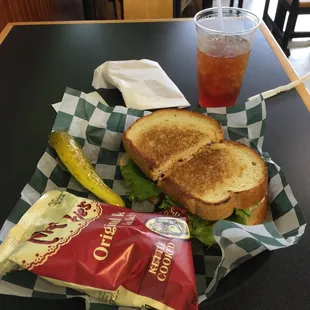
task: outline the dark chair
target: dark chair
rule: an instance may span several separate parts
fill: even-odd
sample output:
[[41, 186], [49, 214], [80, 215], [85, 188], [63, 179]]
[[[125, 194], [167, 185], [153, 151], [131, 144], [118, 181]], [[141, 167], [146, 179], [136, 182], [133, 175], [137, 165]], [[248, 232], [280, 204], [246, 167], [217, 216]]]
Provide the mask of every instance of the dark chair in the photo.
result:
[[85, 20], [95, 20], [97, 19], [95, 5], [94, 0], [83, 0], [82, 3], [83, 3], [84, 17]]
[[[301, 14], [310, 14], [310, 1], [304, 0], [279, 0], [274, 22], [268, 14], [268, 11], [270, 0], [266, 0], [263, 17], [264, 21], [278, 42], [284, 52], [289, 58], [290, 52], [288, 48], [288, 44], [291, 39], [294, 38], [310, 37], [310, 31], [296, 32], [295, 27], [298, 15]], [[286, 27], [284, 28], [285, 17], [288, 11], [289, 14]], [[310, 29], [310, 21], [308, 24]]]
[[[87, 20], [96, 20], [97, 18], [96, 5], [96, 1], [94, 0], [82, 0], [84, 12], [84, 19]], [[113, 3], [115, 19], [123, 19], [123, 1], [121, 0], [108, 0], [108, 1]]]
[[113, 2], [114, 6], [115, 18], [117, 20], [124, 19], [123, 4], [123, 0], [108, 0], [109, 2]]
[[[181, 10], [181, 0], [174, 0], [174, 17], [176, 18], [180, 18], [182, 13]], [[213, 1], [211, 0], [202, 0], [202, 7], [203, 9], [210, 8], [213, 6]], [[243, 4], [243, 0], [238, 0], [238, 7], [241, 8], [242, 8]], [[234, 5], [234, 0], [230, 0], [230, 6], [233, 7]]]
[[[238, 0], [238, 7], [241, 8], [243, 7], [243, 0]], [[234, 2], [234, 0], [230, 0], [230, 7], [233, 7], [234, 5], [235, 0]]]
[[[213, 5], [213, 1], [209, 0], [202, 0], [202, 5], [203, 9], [212, 7]], [[238, 0], [238, 7], [241, 8], [243, 7], [243, 0]], [[233, 7], [234, 5], [235, 0], [234, 2], [234, 0], [230, 0], [230, 5], [228, 6]]]

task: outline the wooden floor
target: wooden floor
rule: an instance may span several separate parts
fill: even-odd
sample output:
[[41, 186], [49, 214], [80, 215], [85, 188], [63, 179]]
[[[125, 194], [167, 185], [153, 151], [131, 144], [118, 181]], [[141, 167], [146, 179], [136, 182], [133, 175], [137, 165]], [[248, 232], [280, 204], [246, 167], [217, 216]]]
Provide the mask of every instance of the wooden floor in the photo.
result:
[[173, 0], [123, 0], [124, 12], [124, 19], [147, 19], [168, 18], [173, 18]]
[[[309, 72], [310, 72], [310, 38], [305, 38], [303, 39], [295, 39], [289, 44], [291, 55], [289, 59], [292, 65], [298, 74], [302, 76]], [[253, 0], [244, 0], [244, 8], [252, 11], [258, 14], [259, 17], [262, 17], [264, 6], [265, 1]], [[296, 30], [301, 31], [310, 31], [310, 15], [299, 15], [296, 26]], [[276, 11], [277, 1], [270, 1], [269, 14], [273, 19]], [[310, 92], [310, 81], [307, 81], [305, 84]], [[222, 0], [223, 5], [228, 5], [229, 0]]]

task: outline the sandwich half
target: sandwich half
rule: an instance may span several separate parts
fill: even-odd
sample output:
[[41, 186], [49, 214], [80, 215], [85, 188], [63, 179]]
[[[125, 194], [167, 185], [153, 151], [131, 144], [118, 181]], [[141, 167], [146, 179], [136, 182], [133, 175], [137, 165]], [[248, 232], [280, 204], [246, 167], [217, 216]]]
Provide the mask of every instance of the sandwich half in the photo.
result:
[[140, 168], [151, 180], [156, 181], [161, 179], [168, 175], [176, 163], [186, 160], [195, 153], [203, 146], [208, 144], [222, 141], [224, 138], [220, 124], [212, 118], [202, 114], [185, 110], [170, 109], [168, 110], [160, 110], [141, 118], [130, 126], [123, 134], [122, 142], [127, 153]]
[[192, 213], [197, 215], [202, 218], [212, 221], [227, 218], [232, 214], [234, 209], [245, 209], [260, 202], [265, 197], [267, 189], [267, 172], [265, 164], [261, 158], [255, 151], [244, 145], [233, 141], [224, 141], [221, 143], [215, 143], [202, 148], [187, 161], [182, 164], [176, 165], [169, 175], [165, 178], [158, 182], [158, 186], [178, 203]]

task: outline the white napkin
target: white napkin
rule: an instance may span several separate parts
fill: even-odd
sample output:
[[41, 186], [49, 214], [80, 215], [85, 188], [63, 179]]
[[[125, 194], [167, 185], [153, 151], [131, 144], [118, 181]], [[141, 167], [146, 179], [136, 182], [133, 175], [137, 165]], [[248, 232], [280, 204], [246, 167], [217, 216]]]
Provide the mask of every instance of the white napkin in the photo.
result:
[[158, 63], [145, 59], [140, 60], [118, 61], [109, 61], [102, 64], [94, 71], [94, 75], [92, 85], [95, 89], [104, 88], [117, 88], [121, 91], [124, 100], [127, 107], [141, 110], [174, 107], [184, 108], [190, 105], [181, 92], [162, 69]]

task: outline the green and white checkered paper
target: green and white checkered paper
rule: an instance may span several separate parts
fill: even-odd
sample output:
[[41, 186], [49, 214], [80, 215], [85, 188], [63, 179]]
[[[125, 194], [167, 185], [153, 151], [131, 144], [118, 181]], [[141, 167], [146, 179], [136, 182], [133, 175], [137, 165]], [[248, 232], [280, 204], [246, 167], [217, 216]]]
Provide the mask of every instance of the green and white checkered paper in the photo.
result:
[[[216, 289], [218, 282], [232, 270], [244, 262], [265, 250], [274, 250], [283, 248], [297, 243], [304, 231], [306, 224], [300, 208], [297, 203], [280, 167], [273, 162], [267, 153], [262, 153], [262, 149], [266, 119], [266, 110], [265, 103], [260, 97], [249, 102], [228, 108], [216, 108], [198, 109], [198, 112], [205, 113], [219, 121], [224, 131], [226, 138], [246, 144], [260, 153], [268, 168], [270, 210], [267, 221], [264, 225], [246, 226], [227, 221], [218, 221], [214, 226], [214, 234], [221, 251], [212, 248], [206, 249], [197, 239], [192, 242], [197, 287], [200, 302], [211, 296]], [[124, 198], [128, 207], [141, 212], [154, 212], [154, 206], [148, 202], [130, 202], [126, 197], [126, 188], [117, 162], [124, 151], [121, 141], [123, 131], [139, 118], [152, 112], [129, 109], [120, 106], [108, 107], [101, 102], [79, 91], [67, 88], [61, 104], [57, 106], [58, 112], [52, 129], [68, 131], [78, 142], [98, 173], [110, 187]], [[44, 192], [54, 189], [66, 190], [79, 196], [95, 198], [87, 190], [80, 185], [60, 163], [54, 150], [49, 145], [39, 161], [33, 176], [23, 190], [20, 199], [4, 224], [0, 233], [0, 241], [3, 241], [9, 230], [18, 222], [21, 217]], [[70, 289], [56, 286], [42, 279], [27, 271], [18, 271], [7, 274], [0, 281], [0, 293], [32, 297], [63, 298], [82, 296], [80, 292]], [[125, 309], [124, 307], [106, 306], [91, 298], [85, 296], [91, 310], [102, 309]]]

